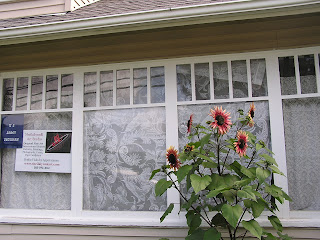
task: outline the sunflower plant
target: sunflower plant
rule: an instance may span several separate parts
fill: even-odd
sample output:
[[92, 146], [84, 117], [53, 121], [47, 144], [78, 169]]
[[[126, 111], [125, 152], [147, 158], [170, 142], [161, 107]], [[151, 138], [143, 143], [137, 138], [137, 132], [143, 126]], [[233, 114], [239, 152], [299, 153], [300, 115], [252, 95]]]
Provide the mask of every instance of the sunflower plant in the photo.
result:
[[[251, 131], [245, 131], [244, 127], [251, 129], [254, 125], [255, 106], [252, 102], [246, 115], [243, 110], [238, 109], [239, 119], [232, 124], [230, 114], [220, 106], [210, 110], [211, 121], [207, 121], [206, 126], [193, 123], [193, 114], [187, 122], [189, 138], [190, 142], [186, 145], [181, 153], [171, 145], [166, 154], [167, 164], [152, 172], [150, 179], [160, 172], [165, 173], [168, 178], [159, 180], [155, 187], [155, 196], [160, 196], [172, 187], [178, 191], [182, 200], [181, 211], [186, 211], [186, 218], [189, 229], [186, 240], [214, 240], [230, 238], [230, 240], [243, 239], [249, 231], [253, 237], [260, 239], [280, 239], [287, 240], [291, 238], [282, 233], [283, 227], [275, 212], [278, 210], [277, 203], [283, 204], [285, 200], [291, 200], [289, 196], [279, 187], [273, 183], [273, 174], [285, 175], [278, 168], [272, 153], [263, 141], [257, 139]], [[267, 217], [274, 229], [272, 233], [263, 228], [256, 219], [260, 217], [263, 212], [267, 213]], [[160, 219], [161, 223], [173, 209], [175, 204], [171, 204]], [[231, 131], [232, 127], [236, 131]], [[223, 237], [221, 232], [225, 232]]]

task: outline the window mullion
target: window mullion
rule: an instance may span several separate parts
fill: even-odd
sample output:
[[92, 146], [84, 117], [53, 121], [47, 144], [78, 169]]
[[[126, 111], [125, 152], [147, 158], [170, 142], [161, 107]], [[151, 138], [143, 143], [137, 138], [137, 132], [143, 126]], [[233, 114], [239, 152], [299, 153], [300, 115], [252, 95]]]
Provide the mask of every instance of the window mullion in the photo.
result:
[[[280, 80], [278, 60], [277, 56], [267, 56], [266, 59], [266, 68], [268, 79], [269, 106], [271, 139], [272, 147], [272, 151], [274, 152], [275, 156], [274, 156], [279, 166], [280, 171], [281, 171], [287, 176], [286, 154], [285, 149], [284, 126], [283, 121], [282, 100], [281, 95]], [[288, 181], [286, 177], [275, 174], [274, 179], [275, 184], [280, 187], [286, 192], [288, 192]], [[283, 205], [278, 206], [280, 211], [279, 217], [283, 218], [289, 218], [289, 204], [287, 200]]]
[[[171, 145], [178, 149], [178, 125], [177, 102], [177, 95], [176, 72], [176, 66], [173, 64], [166, 64], [165, 67], [165, 89], [166, 95], [165, 93], [166, 119], [166, 146], [168, 149]], [[171, 203], [175, 204], [174, 212], [178, 213], [180, 209], [180, 197], [178, 192], [173, 188], [172, 188], [167, 191], [167, 206]], [[176, 213], [171, 215], [178, 217]]]
[[72, 162], [71, 185], [71, 210], [73, 216], [81, 216], [82, 209], [83, 203], [83, 112], [84, 78], [83, 80], [84, 73], [78, 72], [74, 74], [73, 104], [72, 127]]

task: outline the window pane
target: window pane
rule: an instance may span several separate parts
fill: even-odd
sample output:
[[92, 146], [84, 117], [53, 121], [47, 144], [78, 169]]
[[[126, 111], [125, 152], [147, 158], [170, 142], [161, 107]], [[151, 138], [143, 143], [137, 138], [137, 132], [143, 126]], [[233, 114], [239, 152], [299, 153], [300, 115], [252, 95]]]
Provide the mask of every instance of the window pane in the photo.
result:
[[43, 77], [41, 76], [33, 76], [31, 80], [31, 107], [30, 105], [31, 110], [37, 110], [42, 109], [42, 101], [43, 83]]
[[133, 69], [133, 78], [134, 96], [134, 104], [146, 104], [147, 102], [147, 68], [143, 68], [139, 69]]
[[61, 108], [72, 108], [73, 106], [73, 74], [63, 74], [61, 77]]
[[28, 89], [28, 77], [20, 77], [18, 78], [17, 79], [17, 91], [16, 106], [16, 110], [26, 110], [27, 108]]
[[110, 71], [104, 71], [100, 72], [100, 105], [103, 106], [112, 106], [113, 104], [113, 72], [112, 70]]
[[178, 65], [176, 66], [177, 78], [177, 100], [180, 101], [190, 101], [192, 100], [192, 96], [191, 77], [191, 65], [187, 64], [183, 64], [185, 65]]
[[11, 79], [4, 79], [3, 82], [3, 105], [2, 107], [3, 111], [12, 111], [13, 99], [13, 93], [14, 83], [14, 79], [10, 78]]
[[229, 88], [228, 73], [228, 69], [227, 62], [215, 62], [217, 63], [213, 63], [213, 68], [214, 88], [214, 95], [215, 99], [228, 99], [229, 97]]
[[96, 94], [97, 74], [94, 72], [89, 72], [84, 74], [84, 107], [95, 107], [96, 105]]
[[209, 67], [209, 63], [197, 63], [199, 64], [195, 64], [195, 81], [196, 95], [196, 99], [199, 100], [209, 100], [210, 98], [210, 86]]
[[58, 82], [58, 76], [56, 75], [48, 75], [46, 78], [46, 109], [55, 109], [57, 108]]
[[247, 72], [246, 61], [244, 60], [240, 60], [238, 61], [232, 61], [231, 64], [232, 72], [233, 92], [233, 97], [236, 98], [241, 98], [248, 97], [248, 87]]
[[[20, 172], [15, 172], [15, 163], [16, 153], [15, 149], [4, 148], [6, 149], [2, 149], [2, 157], [1, 161], [2, 167], [1, 194], [0, 207], [5, 208], [30, 209], [67, 210], [71, 209], [71, 175], [62, 173]], [[72, 130], [72, 113], [68, 112], [69, 113], [46, 113], [24, 114], [24, 130]]]
[[252, 89], [252, 95], [253, 97], [266, 96], [268, 95], [267, 82], [266, 68], [266, 64], [265, 59], [251, 59], [250, 62], [251, 73]]
[[84, 209], [89, 210], [144, 211], [164, 211], [166, 208], [166, 196], [155, 197], [154, 192], [154, 186], [160, 178], [157, 176], [156, 180], [149, 181], [150, 174], [152, 170], [158, 168], [165, 163], [166, 140], [165, 115], [165, 108], [137, 108], [135, 109], [109, 110], [85, 112], [84, 125]]
[[283, 110], [285, 133], [285, 139], [287, 166], [288, 173], [289, 193], [290, 197], [294, 200], [290, 204], [290, 210], [320, 210], [320, 201], [319, 203], [320, 193], [319, 183], [320, 175], [320, 163], [319, 159], [320, 153], [320, 144], [318, 140], [320, 135], [320, 124], [319, 120], [320, 114], [320, 98], [307, 98], [305, 99], [289, 99], [283, 100]]
[[295, 72], [294, 57], [280, 57], [279, 60], [280, 81], [281, 83], [281, 94], [284, 95], [292, 95], [297, 94], [297, 90]]
[[165, 78], [164, 67], [153, 67], [150, 69], [151, 77], [150, 81], [151, 83], [151, 103], [161, 103], [165, 102]]
[[130, 103], [130, 71], [129, 69], [127, 70], [118, 70], [117, 73], [117, 105], [129, 105]]
[[299, 63], [300, 79], [301, 87], [301, 93], [303, 94], [312, 93], [316, 93], [317, 91], [317, 86], [315, 70], [314, 61], [314, 56], [312, 55], [303, 55], [305, 56], [300, 56], [298, 57]]

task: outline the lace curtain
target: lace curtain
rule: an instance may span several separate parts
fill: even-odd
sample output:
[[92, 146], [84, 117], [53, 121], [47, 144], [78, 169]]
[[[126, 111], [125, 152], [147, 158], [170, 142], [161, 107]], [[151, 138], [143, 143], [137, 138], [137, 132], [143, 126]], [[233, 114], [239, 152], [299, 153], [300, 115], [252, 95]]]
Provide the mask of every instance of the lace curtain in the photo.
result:
[[[15, 172], [15, 163], [16, 149], [1, 149], [1, 156], [2, 169], [1, 180], [1, 196], [0, 207], [5, 208], [30, 209], [43, 209], [54, 210], [71, 209], [71, 178], [70, 174], [56, 173], [44, 173], [22, 172]], [[72, 113], [37, 113], [35, 114], [24, 114], [24, 130], [72, 130]]]
[[154, 194], [154, 187], [156, 183], [160, 178], [158, 177], [149, 182], [149, 178], [152, 170], [165, 164], [166, 139], [165, 116], [165, 109], [160, 107], [158, 108], [144, 108], [113, 110], [106, 110], [85, 112], [84, 125], [84, 209], [88, 210], [147, 211], [164, 211], [166, 208], [166, 194], [156, 198]]
[[290, 210], [320, 210], [320, 191], [319, 187], [320, 175], [320, 160], [319, 162], [320, 150], [319, 138], [320, 136], [320, 124], [319, 120], [320, 116], [320, 98], [307, 98], [303, 99], [291, 99], [283, 100], [283, 107], [285, 134], [286, 153], [289, 188], [289, 195], [294, 200], [290, 204]]

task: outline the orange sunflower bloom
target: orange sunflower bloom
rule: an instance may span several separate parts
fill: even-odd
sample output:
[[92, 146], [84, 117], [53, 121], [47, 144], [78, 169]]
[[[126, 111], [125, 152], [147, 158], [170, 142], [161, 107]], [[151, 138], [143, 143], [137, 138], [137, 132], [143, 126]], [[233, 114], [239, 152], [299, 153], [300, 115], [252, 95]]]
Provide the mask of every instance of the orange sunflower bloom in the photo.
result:
[[210, 109], [211, 114], [208, 114], [213, 117], [214, 121], [211, 122], [210, 125], [213, 128], [218, 128], [218, 132], [221, 134], [225, 134], [230, 129], [232, 122], [231, 124], [230, 117], [230, 113], [225, 110], [224, 111], [220, 105], [220, 109], [219, 107], [215, 107], [215, 109]]
[[249, 121], [248, 124], [251, 128], [252, 127], [254, 126], [254, 122], [253, 120], [256, 108], [255, 107], [254, 103], [251, 103], [250, 106], [250, 108], [248, 112]]
[[184, 149], [184, 152], [187, 153], [188, 153], [194, 150], [194, 145], [189, 145], [187, 143]]
[[187, 129], [188, 127], [187, 132], [190, 133], [191, 131], [191, 129], [193, 121], [193, 114], [191, 114], [187, 124]]
[[178, 158], [179, 158], [178, 150], [177, 150], [172, 146], [170, 146], [167, 150], [166, 157], [169, 163], [170, 167], [171, 168], [175, 170], [179, 169], [180, 168], [180, 164], [181, 164]]
[[236, 151], [239, 155], [241, 157], [246, 155], [246, 151], [248, 147], [247, 143], [248, 141], [248, 134], [241, 130], [237, 132], [237, 142], [234, 143], [235, 149]]

